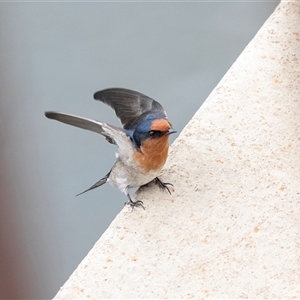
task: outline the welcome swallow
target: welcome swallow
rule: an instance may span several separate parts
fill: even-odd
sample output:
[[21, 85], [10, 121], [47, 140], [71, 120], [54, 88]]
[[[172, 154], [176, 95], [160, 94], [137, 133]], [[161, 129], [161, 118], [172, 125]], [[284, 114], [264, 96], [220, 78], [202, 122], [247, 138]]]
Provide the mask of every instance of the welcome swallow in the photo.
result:
[[132, 90], [120, 88], [111, 88], [96, 92], [94, 95], [94, 100], [99, 100], [113, 108], [117, 116], [121, 121], [123, 128], [116, 127], [105, 123], [73, 115], [50, 111], [45, 112], [45, 116], [50, 119], [54, 119], [61, 122], [98, 133], [102, 134], [109, 143], [117, 145], [119, 153], [115, 153], [117, 158], [111, 170], [100, 180], [79, 195], [98, 187], [109, 181], [112, 185], [127, 195], [128, 201], [124, 204], [129, 204], [131, 207], [140, 206], [144, 207], [142, 201], [132, 201], [128, 190], [131, 188], [137, 188], [153, 181], [161, 188], [171, 192], [167, 186], [172, 184], [162, 182], [158, 177], [166, 161], [169, 147], [169, 135], [175, 132], [172, 127], [162, 106], [156, 101], [143, 94]]

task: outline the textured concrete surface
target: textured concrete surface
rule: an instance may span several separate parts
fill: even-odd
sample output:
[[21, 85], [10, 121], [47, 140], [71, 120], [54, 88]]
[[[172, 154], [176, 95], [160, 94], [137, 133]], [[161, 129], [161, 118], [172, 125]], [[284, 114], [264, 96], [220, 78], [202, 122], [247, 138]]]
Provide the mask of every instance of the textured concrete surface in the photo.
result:
[[161, 178], [174, 184], [174, 190], [171, 196], [152, 186], [140, 190], [136, 197], [144, 201], [146, 210], [138, 209], [132, 212], [128, 208], [124, 208], [58, 293], [55, 298], [161, 298], [242, 297], [259, 298], [300, 297], [300, 94], [300, 2], [287, 2], [280, 5], [258, 33], [180, 135], [171, 148], [170, 157]]

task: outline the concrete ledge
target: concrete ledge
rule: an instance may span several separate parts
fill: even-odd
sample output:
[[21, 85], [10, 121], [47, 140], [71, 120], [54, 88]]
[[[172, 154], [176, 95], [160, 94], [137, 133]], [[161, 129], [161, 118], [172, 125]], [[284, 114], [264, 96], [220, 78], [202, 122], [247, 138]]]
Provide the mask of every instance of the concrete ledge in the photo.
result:
[[231, 297], [266, 298], [300, 297], [300, 70], [300, 2], [282, 2], [245, 50], [183, 131], [172, 146], [170, 156], [163, 175], [164, 180], [174, 184], [174, 191], [171, 196], [153, 187], [143, 188], [137, 195], [145, 204], [146, 210], [138, 209], [132, 213], [126, 208], [121, 212], [57, 294], [55, 299], [78, 298], [172, 298]]

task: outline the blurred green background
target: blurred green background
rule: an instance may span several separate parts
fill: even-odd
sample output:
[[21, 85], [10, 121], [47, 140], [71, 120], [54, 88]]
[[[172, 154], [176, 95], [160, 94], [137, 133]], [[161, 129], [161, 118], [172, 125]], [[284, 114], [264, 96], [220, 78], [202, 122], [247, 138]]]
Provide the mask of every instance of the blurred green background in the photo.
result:
[[[108, 172], [114, 161], [116, 149], [105, 141], [100, 135], [46, 119], [43, 111], [53, 110], [74, 114], [107, 122], [116, 125], [120, 124], [113, 111], [102, 103], [93, 100], [93, 92], [110, 87], [124, 87], [139, 91], [159, 101], [166, 110], [175, 130], [180, 132], [274, 9], [279, 2], [223, 2], [70, 2], [0, 2], [0, 62], [1, 66], [0, 97], [0, 259], [0, 298], [49, 298], [53, 297], [121, 209], [126, 199], [124, 195], [112, 188], [109, 184], [78, 197], [74, 196], [87, 188]], [[178, 135], [171, 135], [173, 141]]]

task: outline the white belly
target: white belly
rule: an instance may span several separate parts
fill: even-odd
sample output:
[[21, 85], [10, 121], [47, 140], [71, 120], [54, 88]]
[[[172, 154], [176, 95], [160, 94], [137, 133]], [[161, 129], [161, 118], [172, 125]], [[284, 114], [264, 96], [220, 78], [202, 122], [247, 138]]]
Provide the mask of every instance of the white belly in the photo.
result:
[[137, 167], [127, 167], [120, 161], [118, 159], [113, 167], [109, 177], [109, 181], [111, 185], [117, 188], [126, 193], [128, 188], [137, 188], [148, 183], [160, 174], [161, 169], [145, 173], [144, 171]]

